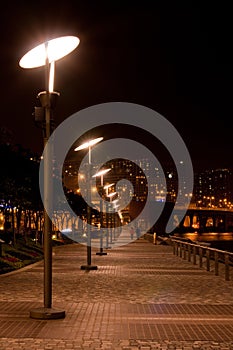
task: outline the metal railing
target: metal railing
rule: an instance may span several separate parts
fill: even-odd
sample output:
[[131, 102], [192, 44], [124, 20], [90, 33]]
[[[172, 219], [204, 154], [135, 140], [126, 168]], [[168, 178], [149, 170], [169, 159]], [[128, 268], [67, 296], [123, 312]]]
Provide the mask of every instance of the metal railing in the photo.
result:
[[199, 264], [200, 269], [205, 267], [207, 271], [211, 271], [211, 268], [213, 268], [215, 275], [218, 276], [221, 268], [224, 272], [225, 278], [226, 281], [230, 281], [230, 270], [233, 270], [233, 253], [213, 248], [199, 244], [192, 243], [181, 241], [183, 240], [175, 239], [171, 238], [170, 240], [173, 246], [173, 253], [178, 256], [193, 263], [195, 265]]

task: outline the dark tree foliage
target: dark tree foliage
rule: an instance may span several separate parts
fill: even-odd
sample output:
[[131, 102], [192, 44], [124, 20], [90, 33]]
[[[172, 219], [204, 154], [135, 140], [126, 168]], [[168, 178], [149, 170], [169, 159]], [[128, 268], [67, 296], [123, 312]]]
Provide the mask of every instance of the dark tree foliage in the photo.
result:
[[[69, 189], [64, 188], [64, 191], [68, 202], [73, 211], [78, 215], [76, 216], [82, 217], [87, 219], [87, 204], [84, 199], [80, 194], [77, 194], [72, 191], [67, 190]], [[91, 215], [93, 216], [97, 219], [99, 219], [99, 212], [97, 209], [93, 208], [94, 206], [94, 204], [91, 208]]]
[[0, 200], [2, 204], [7, 204], [13, 207], [19, 207], [23, 209], [39, 210], [42, 206], [39, 189], [39, 157], [32, 155], [29, 151], [24, 149], [19, 145], [13, 145], [5, 143], [1, 143], [0, 146], [1, 172], [0, 170]]

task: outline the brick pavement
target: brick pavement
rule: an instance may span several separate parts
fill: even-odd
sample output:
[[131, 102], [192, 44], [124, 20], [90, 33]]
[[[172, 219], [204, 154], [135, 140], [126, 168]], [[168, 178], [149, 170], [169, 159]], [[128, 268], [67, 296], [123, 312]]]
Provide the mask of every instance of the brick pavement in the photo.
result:
[[53, 307], [66, 310], [66, 318], [58, 320], [38, 320], [29, 317], [30, 310], [43, 306], [43, 262], [37, 263], [14, 273], [0, 276], [0, 350], [103, 349], [127, 350], [142, 349], [171, 349], [211, 349], [220, 350], [233, 349], [233, 282], [224, 280], [224, 276], [217, 276], [174, 255], [172, 247], [163, 245], [154, 245], [142, 238], [123, 246], [106, 250], [107, 255], [103, 256], [96, 255], [98, 248], [92, 248], [92, 261], [99, 269], [90, 271], [81, 270], [81, 265], [86, 264], [86, 247], [80, 244], [74, 244], [54, 248], [53, 259]]

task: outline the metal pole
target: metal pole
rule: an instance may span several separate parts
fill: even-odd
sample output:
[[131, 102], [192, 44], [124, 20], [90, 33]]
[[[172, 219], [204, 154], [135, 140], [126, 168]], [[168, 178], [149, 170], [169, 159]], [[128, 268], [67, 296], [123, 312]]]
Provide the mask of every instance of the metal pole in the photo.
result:
[[106, 249], [112, 248], [109, 246], [109, 215], [108, 208], [108, 204], [106, 201], [106, 227], [107, 231], [106, 236]]
[[113, 244], [113, 240], [112, 229], [112, 198], [110, 198], [109, 208], [110, 214], [110, 244]]
[[[51, 100], [50, 102], [51, 94], [49, 91], [49, 65], [48, 54], [46, 60], [46, 67], [45, 71], [46, 77], [46, 83], [45, 100], [43, 100], [43, 96], [41, 97], [43, 101], [42, 105], [45, 109], [45, 120], [44, 141], [44, 211], [44, 307], [42, 308], [34, 309], [30, 311], [30, 317], [38, 319], [59, 319], [65, 317], [65, 310], [60, 310], [52, 309], [52, 222], [49, 216], [52, 212], [52, 177], [53, 165], [52, 142], [48, 142], [51, 132]], [[47, 42], [44, 47], [47, 51]], [[49, 211], [47, 212], [45, 208]]]
[[92, 220], [91, 213], [91, 146], [89, 146], [88, 157], [89, 158], [87, 176], [87, 222], [87, 265], [81, 265], [81, 269], [84, 270], [97, 270], [97, 266], [95, 265], [91, 265], [91, 218]]
[[100, 251], [95, 253], [97, 254], [95, 255], [107, 255], [107, 253], [103, 251], [103, 175], [101, 175], [101, 186], [100, 191], [101, 196], [100, 203]]
[[[45, 128], [44, 147], [49, 146], [45, 148], [44, 161], [44, 198], [45, 206], [51, 211], [51, 200], [52, 196], [51, 189], [52, 191], [51, 180], [51, 167], [52, 161], [51, 148], [51, 144], [47, 144], [50, 137], [50, 129], [51, 127], [50, 122], [51, 118], [50, 111], [51, 105], [50, 107], [49, 84], [49, 72], [50, 68], [48, 54], [46, 56], [46, 64], [45, 68], [46, 80], [46, 95], [45, 118]], [[52, 229], [52, 224], [48, 214], [44, 208], [44, 304], [45, 308], [51, 308], [52, 304], [52, 243], [51, 239]], [[45, 44], [46, 54], [48, 51], [48, 43]]]
[[[52, 243], [51, 239], [52, 231], [52, 224], [49, 215], [44, 208], [44, 306], [47, 308], [51, 308], [52, 304]], [[51, 180], [51, 165], [52, 161], [51, 152], [51, 147], [47, 147], [44, 156], [44, 201], [46, 206], [51, 210], [51, 198], [52, 194], [51, 192], [52, 188], [50, 178]], [[45, 108], [46, 124], [46, 136], [44, 142], [44, 147], [45, 146], [50, 135], [50, 110], [49, 106]], [[46, 98], [49, 99], [49, 96]]]
[[[89, 204], [88, 204], [87, 207], [87, 265], [90, 266], [91, 264], [91, 232], [90, 228], [91, 222], [91, 208]], [[90, 149], [89, 151], [89, 156], [88, 173], [87, 181], [88, 187], [88, 192], [87, 196], [88, 202], [89, 203], [90, 203], [91, 199], [91, 187], [89, 190], [90, 180], [90, 165], [91, 167], [90, 158]]]

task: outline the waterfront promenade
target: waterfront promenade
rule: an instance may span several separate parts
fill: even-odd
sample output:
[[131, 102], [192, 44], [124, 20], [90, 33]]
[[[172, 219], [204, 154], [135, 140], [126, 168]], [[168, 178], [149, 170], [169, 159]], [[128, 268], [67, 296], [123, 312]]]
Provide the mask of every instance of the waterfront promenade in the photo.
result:
[[55, 247], [53, 255], [53, 307], [66, 310], [66, 318], [58, 320], [41, 320], [29, 318], [29, 313], [31, 309], [43, 306], [43, 262], [37, 263], [14, 273], [0, 276], [0, 350], [24, 350], [103, 349], [128, 350], [145, 349], [176, 350], [207, 349], [222, 350], [233, 349], [233, 281], [225, 281], [223, 276], [215, 276], [213, 272], [208, 272], [175, 255], [171, 246], [163, 245], [155, 245], [141, 238], [123, 246], [106, 250], [107, 256], [96, 255], [98, 248], [92, 248], [92, 264], [97, 265], [99, 269], [90, 271], [81, 270], [81, 265], [86, 264], [86, 247], [78, 244]]

